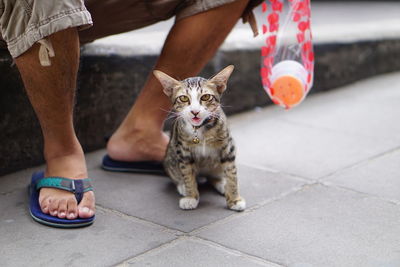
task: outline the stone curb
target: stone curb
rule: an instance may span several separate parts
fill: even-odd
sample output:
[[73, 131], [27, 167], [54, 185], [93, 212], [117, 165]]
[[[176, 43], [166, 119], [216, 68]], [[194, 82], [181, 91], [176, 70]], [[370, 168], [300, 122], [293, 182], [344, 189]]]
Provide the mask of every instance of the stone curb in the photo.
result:
[[[156, 54], [144, 55], [93, 54], [87, 52], [83, 49], [82, 54], [75, 115], [75, 123], [78, 136], [86, 152], [105, 147], [104, 137], [112, 133], [128, 111], [156, 60]], [[16, 67], [12, 66], [12, 60], [6, 51], [0, 51], [0, 68], [1, 72], [0, 89], [0, 175], [43, 163], [42, 148], [43, 143], [39, 125], [25, 93]], [[337, 43], [317, 43], [315, 47], [316, 61], [314, 86], [311, 93], [329, 90], [375, 75], [400, 70], [400, 39], [389, 39], [371, 40]], [[259, 49], [252, 48], [248, 49], [239, 49], [220, 50], [211, 62], [206, 66], [201, 75], [205, 77], [209, 77], [228, 64], [233, 64], [237, 67], [230, 81], [223, 103], [227, 114], [231, 114], [270, 104], [267, 94], [263, 90], [259, 79], [260, 57]]]

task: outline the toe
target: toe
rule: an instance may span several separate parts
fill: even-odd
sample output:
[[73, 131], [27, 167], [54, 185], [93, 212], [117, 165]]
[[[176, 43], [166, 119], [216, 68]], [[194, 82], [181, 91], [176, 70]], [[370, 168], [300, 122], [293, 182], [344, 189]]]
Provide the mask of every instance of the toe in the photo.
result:
[[58, 213], [58, 217], [61, 218], [65, 218], [67, 213], [67, 200], [65, 199], [61, 200], [60, 200], [59, 204]]
[[40, 206], [43, 213], [48, 214], [49, 212], [49, 210], [50, 202], [48, 197], [40, 201]]
[[50, 215], [55, 216], [57, 216], [58, 213], [59, 201], [58, 199], [51, 198], [53, 199], [50, 199], [50, 203], [49, 210]]
[[82, 218], [89, 218], [93, 216], [95, 212], [95, 199], [93, 191], [90, 191], [85, 193], [79, 205], [78, 204], [78, 209], [79, 217]]
[[66, 213], [67, 219], [73, 219], [77, 218], [78, 213], [77, 208], [77, 203], [75, 198], [69, 198], [67, 202], [67, 215]]

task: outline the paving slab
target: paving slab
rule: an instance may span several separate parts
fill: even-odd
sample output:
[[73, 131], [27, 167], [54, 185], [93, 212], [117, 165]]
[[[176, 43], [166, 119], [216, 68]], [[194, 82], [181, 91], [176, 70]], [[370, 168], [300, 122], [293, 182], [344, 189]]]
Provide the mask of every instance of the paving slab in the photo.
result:
[[[258, 114], [251, 113], [251, 117], [243, 117], [239, 116], [235, 117], [235, 122], [232, 128], [232, 133], [238, 147], [237, 158], [238, 162], [255, 166], [263, 167], [267, 167], [284, 172], [293, 174], [310, 179], [317, 179], [341, 169], [367, 159], [391, 149], [399, 145], [394, 141], [385, 139], [379, 140], [375, 138], [352, 135], [325, 129], [317, 127], [313, 127], [287, 122], [278, 118], [274, 119], [268, 108], [263, 110]], [[271, 116], [270, 120], [263, 117]]]
[[400, 72], [395, 72], [360, 81], [333, 91], [318, 94], [308, 98], [299, 106], [288, 112], [274, 113], [274, 117], [290, 122], [299, 123], [313, 127], [317, 127], [360, 136], [365, 136], [392, 140], [400, 144], [400, 123], [395, 123], [399, 121], [400, 107], [399, 103], [400, 95]]
[[[207, 185], [199, 186], [200, 202], [197, 209], [188, 211], [181, 210], [178, 205], [179, 197], [175, 187], [172, 183], [169, 178], [161, 176], [106, 172], [101, 170], [94, 170], [90, 172], [91, 177], [95, 177], [94, 185], [96, 189], [96, 199], [98, 204], [134, 216], [166, 226], [186, 232], [188, 232], [223, 218], [237, 214], [237, 212], [226, 209], [225, 198], [217, 193], [214, 189]], [[296, 189], [305, 183], [304, 181], [282, 174], [272, 172], [240, 165], [238, 168], [238, 173], [241, 195], [246, 199], [248, 208], [274, 198]]]
[[0, 183], [0, 194], [3, 194], [10, 193], [17, 190], [25, 190], [29, 184], [31, 177], [34, 172], [39, 171], [44, 169], [44, 166], [38, 166], [31, 168], [27, 169], [1, 176]]
[[343, 170], [323, 180], [325, 184], [337, 185], [374, 195], [400, 203], [400, 149], [390, 153], [386, 154], [380, 157], [373, 159], [349, 169]]
[[[269, 168], [302, 176], [303, 178], [318, 179], [336, 171], [398, 147], [400, 142], [400, 124], [396, 122], [400, 113], [400, 105], [398, 105], [400, 97], [400, 72], [380, 76], [353, 84], [333, 91], [310, 96], [299, 106], [287, 111], [279, 107], [268, 107], [237, 115], [230, 118], [231, 128], [238, 147], [238, 162]], [[260, 147], [264, 148], [261, 155]]]
[[319, 185], [306, 187], [302, 190], [247, 214], [202, 229], [198, 234], [201, 237], [231, 248], [287, 266], [353, 266], [400, 266], [400, 244], [399, 240], [400, 232], [400, 206], [358, 193]]
[[258, 267], [262, 266], [273, 267], [278, 267], [279, 265], [267, 262], [261, 259], [257, 259], [228, 249], [209, 242], [193, 238], [182, 238], [161, 248], [145, 254], [129, 261], [121, 266], [158, 266], [163, 267], [167, 266], [182, 267], [190, 266], [195, 267], [213, 266], [248, 267]]
[[12, 193], [0, 195], [0, 266], [109, 266], [159, 246], [176, 238], [175, 234], [155, 225], [147, 224], [125, 216], [123, 217], [109, 211], [97, 210], [96, 221], [92, 226], [81, 229], [57, 229], [41, 225], [32, 220], [27, 209], [27, 190], [18, 190]]

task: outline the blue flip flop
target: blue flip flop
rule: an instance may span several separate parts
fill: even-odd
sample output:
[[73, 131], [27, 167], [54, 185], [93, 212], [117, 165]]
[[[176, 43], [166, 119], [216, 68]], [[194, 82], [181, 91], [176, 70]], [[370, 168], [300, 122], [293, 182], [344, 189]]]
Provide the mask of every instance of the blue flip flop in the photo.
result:
[[104, 170], [118, 172], [127, 172], [147, 174], [151, 174], [166, 175], [165, 171], [161, 162], [155, 161], [138, 161], [134, 162], [118, 161], [113, 159], [107, 155], [104, 155], [102, 163], [102, 167]]
[[44, 177], [44, 172], [35, 172], [32, 176], [31, 183], [29, 187], [29, 196], [30, 200], [29, 207], [31, 217], [36, 221], [42, 224], [49, 226], [61, 228], [77, 228], [91, 225], [94, 222], [95, 216], [88, 218], [79, 218], [70, 220], [65, 218], [63, 219], [43, 213], [39, 204], [39, 192], [40, 188], [56, 188], [74, 193], [79, 204], [85, 192], [94, 190], [93, 189], [90, 183], [90, 179], [81, 179], [77, 180], [61, 177]]

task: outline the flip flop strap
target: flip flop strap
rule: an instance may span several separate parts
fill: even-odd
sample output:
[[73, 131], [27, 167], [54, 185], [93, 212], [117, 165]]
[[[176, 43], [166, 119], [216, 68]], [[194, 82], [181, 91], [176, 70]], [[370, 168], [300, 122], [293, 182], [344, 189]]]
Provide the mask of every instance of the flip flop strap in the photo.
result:
[[77, 180], [61, 177], [44, 177], [38, 181], [36, 185], [36, 189], [38, 190], [41, 188], [54, 188], [63, 190], [68, 191], [74, 193], [78, 203], [82, 200], [83, 194], [88, 191], [93, 191], [93, 188], [90, 182], [92, 180], [88, 178], [84, 179], [77, 179]]

